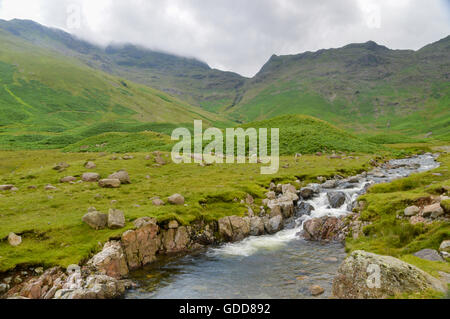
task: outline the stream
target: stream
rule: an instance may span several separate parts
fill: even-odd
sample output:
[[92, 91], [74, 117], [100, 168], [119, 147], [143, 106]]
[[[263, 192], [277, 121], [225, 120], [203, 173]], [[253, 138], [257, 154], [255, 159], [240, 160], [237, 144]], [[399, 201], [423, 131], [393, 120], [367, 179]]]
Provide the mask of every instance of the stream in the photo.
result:
[[[292, 225], [274, 235], [251, 237], [237, 243], [226, 244], [183, 256], [161, 257], [154, 263], [141, 270], [132, 273], [130, 279], [137, 283], [138, 287], [128, 291], [125, 298], [130, 299], [272, 299], [301, 299], [312, 298], [308, 288], [312, 285], [319, 285], [325, 289], [325, 293], [317, 298], [330, 298], [332, 283], [339, 266], [346, 257], [344, 246], [340, 243], [330, 243], [308, 242], [298, 235], [307, 219], [325, 216], [334, 216], [338, 217], [349, 214], [357, 198], [366, 192], [367, 187], [375, 183], [383, 183], [408, 176], [413, 173], [426, 171], [439, 167], [435, 154], [426, 154], [405, 159], [393, 160], [379, 168], [366, 174], [361, 174], [353, 178], [341, 180], [335, 188], [323, 189], [318, 185], [311, 185], [319, 188], [319, 195], [306, 202], [316, 209], [309, 214], [298, 217]], [[339, 208], [330, 208], [326, 194], [331, 191], [343, 191], [346, 195], [346, 202]]]

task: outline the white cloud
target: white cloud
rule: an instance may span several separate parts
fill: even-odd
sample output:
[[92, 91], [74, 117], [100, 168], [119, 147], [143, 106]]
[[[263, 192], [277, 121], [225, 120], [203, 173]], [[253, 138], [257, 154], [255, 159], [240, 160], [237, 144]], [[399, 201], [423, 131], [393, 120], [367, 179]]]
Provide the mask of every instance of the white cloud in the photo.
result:
[[[0, 18], [7, 19], [17, 18], [31, 19], [46, 25], [61, 28], [91, 41], [104, 45], [113, 42], [131, 42], [151, 48], [199, 58], [212, 66], [249, 75], [256, 73], [272, 54], [291, 54], [345, 45], [351, 43], [372, 40], [392, 48], [407, 49], [417, 49], [450, 34], [450, 10], [447, 0], [338, 0], [317, 1], [312, 0], [109, 0], [0, 0]], [[68, 25], [68, 9], [70, 5], [80, 6], [81, 22], [79, 28], [71, 28], [73, 24]]]

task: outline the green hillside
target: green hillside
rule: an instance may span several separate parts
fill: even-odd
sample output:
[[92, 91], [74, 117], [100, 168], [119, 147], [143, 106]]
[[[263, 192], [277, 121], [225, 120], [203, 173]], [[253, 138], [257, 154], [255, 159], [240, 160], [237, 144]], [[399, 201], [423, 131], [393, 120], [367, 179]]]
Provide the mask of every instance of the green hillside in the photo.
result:
[[381, 149], [377, 145], [369, 142], [354, 135], [344, 131], [324, 121], [309, 116], [299, 115], [286, 115], [267, 120], [249, 123], [242, 126], [244, 128], [280, 128], [280, 154], [284, 155], [300, 153], [301, 154], [309, 154], [317, 152], [357, 152], [372, 153]]
[[391, 50], [372, 42], [361, 44], [354, 44], [338, 49], [324, 50], [289, 56], [273, 56], [257, 75], [246, 83], [243, 96], [238, 105], [228, 111], [236, 119], [244, 122], [269, 118], [283, 114], [307, 114], [329, 121], [342, 127], [362, 132], [374, 132], [401, 133], [413, 136], [422, 136], [430, 132], [435, 136], [448, 139], [450, 120], [450, 49], [450, 36], [416, 52], [412, 51]]
[[87, 137], [106, 132], [134, 132], [146, 130], [153, 130], [167, 133], [169, 128], [174, 128], [177, 123], [193, 123], [193, 119], [203, 119], [206, 125], [224, 126], [221, 117], [190, 105], [160, 91], [119, 78], [91, 68], [74, 58], [65, 56], [57, 52], [35, 46], [20, 39], [0, 29], [0, 114], [0, 146], [4, 149], [27, 148], [53, 148], [65, 146]]

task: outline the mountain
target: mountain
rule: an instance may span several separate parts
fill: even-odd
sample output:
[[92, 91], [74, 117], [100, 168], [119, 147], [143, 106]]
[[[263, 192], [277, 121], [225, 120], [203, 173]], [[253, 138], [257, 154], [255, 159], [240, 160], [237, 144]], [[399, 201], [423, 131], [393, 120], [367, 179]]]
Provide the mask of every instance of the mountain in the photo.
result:
[[433, 132], [436, 136], [448, 134], [450, 123], [450, 36], [418, 51], [402, 50], [391, 50], [372, 41], [361, 44], [351, 44], [342, 48], [285, 56], [272, 56], [255, 77], [246, 81], [241, 99], [236, 106], [228, 110], [229, 114], [237, 120], [244, 122], [269, 118], [283, 114], [306, 114], [330, 121], [340, 126], [362, 132], [384, 131], [389, 132], [401, 132], [410, 135], [418, 135]]
[[216, 70], [211, 68], [205, 63], [192, 58], [187, 58], [150, 50], [130, 44], [119, 44], [111, 45], [105, 48], [91, 44], [61, 30], [46, 27], [32, 21], [15, 19], [10, 21], [0, 20], [0, 28], [34, 45], [54, 50], [65, 55], [75, 57], [89, 66], [120, 77], [163, 91], [188, 103], [199, 106], [211, 111], [218, 111], [224, 108], [232, 106], [237, 94], [245, 82], [245, 78], [235, 73]]
[[[0, 28], [0, 115], [0, 144], [2, 148], [53, 148], [67, 145], [96, 134], [107, 132], [156, 130], [167, 131], [167, 127], [177, 127], [176, 123], [188, 123], [192, 125], [194, 119], [203, 119], [206, 125], [226, 125], [220, 116], [191, 105], [165, 93], [106, 73], [88, 66], [78, 59], [49, 48], [44, 40], [36, 45], [13, 32]], [[26, 33], [28, 37], [33, 33]]]

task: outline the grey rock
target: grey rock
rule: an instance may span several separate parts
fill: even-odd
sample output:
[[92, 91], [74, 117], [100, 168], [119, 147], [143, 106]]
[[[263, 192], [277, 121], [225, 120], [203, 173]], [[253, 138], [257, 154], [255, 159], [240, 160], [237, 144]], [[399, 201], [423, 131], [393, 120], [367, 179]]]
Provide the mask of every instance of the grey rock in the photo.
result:
[[345, 193], [341, 192], [328, 192], [327, 195], [327, 197], [332, 208], [338, 208], [342, 206], [345, 203], [346, 197]]
[[108, 220], [108, 215], [101, 213], [97, 211], [92, 211], [94, 212], [89, 212], [85, 215], [83, 216], [82, 220], [92, 228], [96, 230], [104, 229], [106, 227]]
[[114, 209], [110, 209], [109, 212], [108, 216], [108, 220], [107, 225], [108, 223], [108, 228], [113, 229], [119, 229], [125, 227], [125, 219], [124, 212], [120, 210]]
[[420, 212], [420, 208], [416, 206], [409, 206], [411, 207], [407, 207], [404, 211], [404, 215], [408, 217], [414, 216], [418, 214]]
[[415, 256], [422, 259], [432, 261], [445, 261], [436, 250], [430, 249], [424, 249], [420, 251], [415, 253], [414, 256]]
[[110, 178], [106, 179], [101, 179], [98, 183], [99, 187], [104, 188], [120, 188], [121, 184], [121, 181], [118, 179], [113, 179]]
[[97, 173], [84, 173], [82, 176], [82, 180], [85, 182], [98, 182], [100, 179], [100, 175]]
[[112, 174], [107, 178], [112, 179], [118, 179], [121, 183], [122, 184], [131, 184], [131, 181], [128, 172], [124, 170], [121, 170]]
[[185, 201], [184, 197], [182, 195], [178, 194], [174, 194], [168, 198], [168, 202], [172, 205], [184, 205]]
[[22, 237], [15, 234], [16, 233], [10, 232], [8, 236], [8, 242], [11, 246], [15, 247], [19, 246], [22, 242]]

